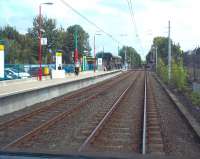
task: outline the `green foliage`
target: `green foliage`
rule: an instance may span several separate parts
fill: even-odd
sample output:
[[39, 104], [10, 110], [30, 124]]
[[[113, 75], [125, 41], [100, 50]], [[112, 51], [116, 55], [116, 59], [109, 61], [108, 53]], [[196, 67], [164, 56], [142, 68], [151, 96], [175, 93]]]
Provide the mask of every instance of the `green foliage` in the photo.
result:
[[[166, 37], [156, 37], [153, 39], [153, 43], [152, 46], [156, 46], [157, 47], [157, 51], [158, 55], [157, 56], [161, 58], [166, 65], [168, 62], [168, 38]], [[172, 53], [172, 58], [176, 60], [179, 60], [180, 59], [182, 55], [182, 51], [179, 44], [174, 44], [172, 40], [171, 39], [172, 48], [171, 46], [172, 50], [171, 49]], [[150, 55], [152, 52], [152, 50], [150, 50], [147, 56], [147, 60], [149, 60]]]
[[91, 50], [90, 46], [89, 45], [89, 34], [85, 32], [85, 30], [79, 25], [75, 25], [68, 27], [66, 37], [67, 37], [67, 41], [65, 42], [67, 42], [68, 50], [69, 52], [73, 52], [75, 49], [75, 40], [74, 35], [75, 37], [75, 32], [77, 32], [78, 45], [78, 49], [79, 55], [84, 55], [85, 53], [85, 51], [90, 52]]
[[[173, 42], [171, 39], [172, 47], [172, 64], [171, 77], [171, 81], [168, 81], [168, 38], [166, 37], [155, 37], [153, 41], [152, 47], [153, 49], [155, 45], [157, 48], [158, 65], [157, 68], [158, 73], [162, 78], [164, 82], [167, 82], [171, 84], [176, 86], [179, 90], [184, 90], [186, 86], [187, 82], [187, 73], [185, 68], [184, 70], [182, 59], [182, 51], [179, 44], [173, 44]], [[154, 51], [151, 49], [148, 55], [147, 56], [147, 61], [151, 61], [154, 59], [151, 59], [152, 55]]]
[[[50, 49], [56, 51], [54, 50], [58, 49], [58, 31], [56, 27], [56, 21], [53, 19], [49, 19], [46, 17], [41, 17], [41, 24], [40, 28], [42, 35], [43, 38], [47, 38], [47, 44], [46, 46], [42, 46], [42, 55], [43, 63], [47, 63], [48, 51]], [[32, 39], [33, 44], [31, 49], [35, 57], [38, 59], [38, 47], [39, 25], [39, 17], [35, 17], [33, 20], [33, 27], [28, 29], [28, 32], [27, 36], [31, 39]]]
[[[157, 72], [160, 76], [164, 82], [174, 86], [180, 91], [182, 91], [186, 92], [186, 94], [191, 100], [194, 105], [199, 106], [200, 106], [200, 94], [195, 92], [192, 92], [188, 86], [187, 79], [187, 70], [184, 68], [183, 63], [183, 52], [181, 49], [179, 44], [172, 44], [172, 64], [171, 77], [171, 81], [168, 81], [168, 38], [164, 37], [155, 37], [153, 41], [153, 42], [152, 46], [156, 46], [158, 49], [157, 48], [158, 61]], [[153, 50], [151, 49], [146, 57], [147, 61], [152, 62], [152, 59], [151, 59], [153, 52]]]
[[142, 62], [141, 58], [140, 56], [134, 48], [126, 46], [123, 46], [119, 51], [119, 56], [123, 57], [122, 58], [123, 63], [125, 63], [125, 53], [126, 51], [127, 60], [127, 64], [128, 62], [131, 66], [132, 67], [140, 67]]
[[[171, 75], [172, 73], [172, 78], [170, 82], [170, 84], [175, 85], [178, 89], [179, 90], [184, 90], [186, 88], [187, 82], [187, 72], [185, 68], [184, 70], [183, 63], [180, 59], [180, 61], [177, 61], [173, 60], [172, 64], [172, 68]], [[158, 66], [158, 70], [157, 68], [158, 73], [161, 77], [162, 79], [165, 83], [169, 83], [168, 78], [168, 66], [164, 64], [163, 60], [160, 58], [159, 57]]]
[[[45, 63], [48, 62], [49, 64], [51, 58], [49, 53], [48, 52], [49, 48], [50, 49], [54, 52], [56, 52], [56, 50], [62, 50], [64, 54], [63, 55], [63, 61], [66, 63], [70, 63], [73, 61], [72, 58], [72, 53], [74, 52], [75, 48], [74, 35], [77, 30], [78, 38], [78, 46], [79, 56], [80, 56], [85, 53], [83, 52], [86, 50], [90, 51], [91, 49], [89, 45], [89, 34], [85, 32], [83, 28], [79, 25], [77, 25], [69, 26], [66, 30], [62, 27], [57, 29], [56, 26], [56, 21], [52, 19], [42, 18], [42, 23], [41, 28], [45, 31], [42, 36], [47, 38], [48, 42], [46, 48], [44, 45], [43, 48], [43, 58]], [[38, 46], [38, 26], [38, 17], [34, 19], [33, 24], [33, 28], [29, 30], [29, 34], [32, 39], [33, 39], [34, 43], [34, 48], [32, 48], [32, 50], [34, 50], [36, 56], [37, 54], [37, 49], [34, 49], [39, 47]]]
[[158, 61], [158, 65], [157, 69], [158, 73], [161, 77], [162, 79], [165, 83], [168, 82], [168, 72], [167, 67], [161, 58], [159, 58]]
[[16, 64], [17, 63], [30, 63], [34, 62], [34, 56], [33, 56], [31, 48], [30, 48], [32, 44], [32, 40], [25, 35], [20, 34], [16, 29], [10, 26], [6, 26], [2, 28], [0, 28], [0, 39], [3, 39], [5, 47], [5, 62], [8, 63]]
[[[42, 33], [42, 37], [47, 38], [47, 45], [42, 46], [42, 57], [43, 63], [52, 63], [52, 53], [54, 53], [58, 50], [63, 50], [63, 63], [70, 63], [74, 60], [72, 58], [72, 54], [75, 48], [74, 45], [74, 34], [76, 30], [78, 34], [78, 46], [79, 56], [86, 53], [84, 51], [90, 52], [91, 50], [89, 43], [89, 34], [85, 32], [83, 28], [79, 25], [73, 25], [66, 29], [62, 28], [63, 27], [57, 28], [55, 19], [49, 19], [46, 17], [41, 17], [41, 26], [40, 26]], [[24, 35], [19, 33], [14, 27], [7, 26], [0, 28], [0, 40], [4, 39], [3, 40], [5, 44], [5, 50], [6, 54], [5, 59], [6, 63], [13, 64], [25, 63], [36, 64], [38, 60], [38, 48], [39, 42], [38, 44], [39, 28], [39, 17], [35, 17], [33, 20], [33, 26], [30, 28], [28, 28], [28, 33]]]
[[197, 106], [200, 106], [200, 94], [196, 92], [192, 92], [190, 96], [191, 99], [193, 104]]
[[163, 61], [166, 65], [167, 63], [167, 58], [168, 54], [167, 56], [168, 50], [168, 38], [166, 37], [155, 37], [153, 40], [153, 45], [157, 46], [158, 57], [162, 58]]
[[187, 73], [186, 69], [184, 69], [182, 60], [178, 61], [173, 60], [172, 63], [172, 79], [173, 85], [174, 83], [179, 90], [184, 90], [187, 84]]

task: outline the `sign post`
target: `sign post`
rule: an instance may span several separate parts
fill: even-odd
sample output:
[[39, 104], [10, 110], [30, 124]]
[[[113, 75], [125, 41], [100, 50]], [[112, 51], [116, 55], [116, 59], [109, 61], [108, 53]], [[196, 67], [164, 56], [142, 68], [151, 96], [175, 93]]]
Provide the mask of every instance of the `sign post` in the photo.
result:
[[2, 44], [0, 44], [0, 78], [4, 78], [4, 57], [5, 59], [4, 54], [4, 45]]
[[61, 70], [62, 68], [62, 53], [60, 52], [56, 52], [56, 70]]
[[87, 60], [85, 55], [84, 57], [83, 55], [82, 62], [82, 71], [86, 71]]
[[65, 78], [65, 71], [66, 70], [62, 69], [62, 52], [56, 52], [56, 69], [51, 71], [52, 75], [51, 73], [53, 79], [56, 78]]
[[98, 58], [97, 61], [98, 66], [98, 70], [103, 70], [103, 59], [102, 58]]
[[41, 38], [41, 45], [47, 45], [47, 38]]

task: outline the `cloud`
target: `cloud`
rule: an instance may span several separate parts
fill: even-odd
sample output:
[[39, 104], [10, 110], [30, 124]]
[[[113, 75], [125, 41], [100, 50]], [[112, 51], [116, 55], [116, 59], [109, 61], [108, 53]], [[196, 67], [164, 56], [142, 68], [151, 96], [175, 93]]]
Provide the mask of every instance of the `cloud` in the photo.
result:
[[[175, 43], [179, 43], [184, 50], [191, 49], [200, 42], [198, 38], [200, 35], [199, 26], [200, 28], [200, 22], [196, 19], [198, 19], [199, 11], [198, 7], [200, 2], [195, 0], [189, 1], [183, 0], [165, 1], [151, 0], [147, 1], [145, 0], [141, 0], [136, 2], [135, 7], [138, 5], [143, 6], [140, 8], [145, 8], [145, 10], [138, 10], [135, 12], [137, 24], [139, 29], [139, 34], [145, 47], [145, 50], [150, 49], [152, 42], [153, 37], [158, 36], [167, 36], [168, 26], [168, 20], [172, 21], [171, 22], [171, 36]], [[147, 30], [151, 30], [151, 33], [147, 32]]]
[[[200, 43], [200, 30], [199, 12], [200, 1], [196, 0], [146, 0], [132, 1], [138, 33], [137, 34], [131, 21], [131, 20], [126, 0], [110, 1], [112, 0], [64, 0], [68, 3], [82, 14], [102, 28], [107, 32], [120, 41], [119, 45], [126, 44], [133, 46], [140, 53], [144, 59], [151, 46], [153, 37], [158, 36], [167, 36], [168, 26], [168, 20], [171, 20], [171, 37], [176, 43], [180, 43], [181, 47], [185, 50], [193, 48]], [[6, 23], [16, 27], [19, 31], [24, 33], [27, 29], [32, 26], [32, 21], [34, 16], [38, 15], [39, 9], [39, 4], [48, 1], [46, 0], [0, 0], [0, 9], [2, 14], [0, 14], [0, 26], [4, 26]], [[90, 35], [90, 42], [93, 47], [93, 39], [94, 33], [99, 30], [84, 20], [69, 8], [63, 5], [62, 0], [48, 0], [55, 4], [51, 6], [42, 5], [42, 14], [48, 17], [56, 19], [58, 26], [62, 25], [66, 29], [69, 25], [80, 24]], [[116, 53], [118, 44], [105, 35], [100, 36], [102, 37], [97, 37], [97, 46], [100, 50], [104, 45], [105, 51], [111, 51]], [[120, 37], [120, 34], [128, 34], [128, 37]], [[138, 34], [139, 37], [135, 36]]]

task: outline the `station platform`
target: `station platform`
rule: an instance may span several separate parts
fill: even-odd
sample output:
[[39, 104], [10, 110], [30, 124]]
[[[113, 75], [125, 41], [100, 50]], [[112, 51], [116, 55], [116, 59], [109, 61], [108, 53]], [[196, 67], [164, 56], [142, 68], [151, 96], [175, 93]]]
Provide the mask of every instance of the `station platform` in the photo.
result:
[[6, 114], [19, 110], [32, 105], [38, 103], [54, 98], [79, 89], [104, 80], [112, 77], [116, 75], [121, 73], [121, 70], [114, 70], [112, 71], [90, 71], [80, 72], [78, 76], [74, 74], [66, 74], [65, 78], [59, 79], [52, 79], [49, 77], [43, 77], [43, 81], [38, 81], [37, 78], [24, 79], [20, 80], [6, 81], [1, 81], [0, 84], [0, 116]]
[[47, 87], [54, 85], [55, 85], [68, 82], [73, 81], [79, 80], [87, 78], [101, 75], [106, 74], [111, 72], [112, 71], [107, 72], [103, 71], [95, 71], [97, 72], [91, 71], [86, 71], [84, 72], [80, 72], [78, 76], [77, 76], [73, 73], [68, 74], [67, 73], [65, 78], [51, 79], [50, 76], [42, 77], [42, 81], [37, 80], [37, 78], [33, 78], [22, 80], [5, 81], [1, 81], [0, 84], [0, 97], [10, 95], [15, 94], [26, 91], [36, 89]]

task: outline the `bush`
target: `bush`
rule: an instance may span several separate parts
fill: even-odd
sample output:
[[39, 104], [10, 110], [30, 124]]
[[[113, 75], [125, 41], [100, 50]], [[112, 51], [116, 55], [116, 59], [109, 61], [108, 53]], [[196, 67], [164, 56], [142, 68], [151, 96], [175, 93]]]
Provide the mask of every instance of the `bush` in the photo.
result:
[[187, 72], [185, 68], [184, 69], [182, 60], [177, 61], [173, 60], [172, 63], [171, 77], [171, 81], [168, 81], [168, 66], [164, 63], [162, 59], [159, 59], [158, 68], [157, 68], [159, 76], [160, 75], [162, 79], [165, 83], [169, 83], [176, 86], [178, 90], [185, 90], [185, 89], [187, 85]]
[[187, 82], [187, 72], [185, 68], [184, 70], [183, 63], [181, 60], [177, 62], [174, 59], [172, 62], [172, 82], [178, 89], [179, 90], [184, 90], [186, 88]]
[[167, 67], [164, 63], [162, 59], [157, 60], [159, 61], [158, 64], [158, 65], [157, 69], [158, 73], [164, 82], [168, 82], [168, 72]]
[[191, 99], [193, 104], [199, 106], [200, 108], [200, 94], [196, 92], [192, 92], [190, 96]]

